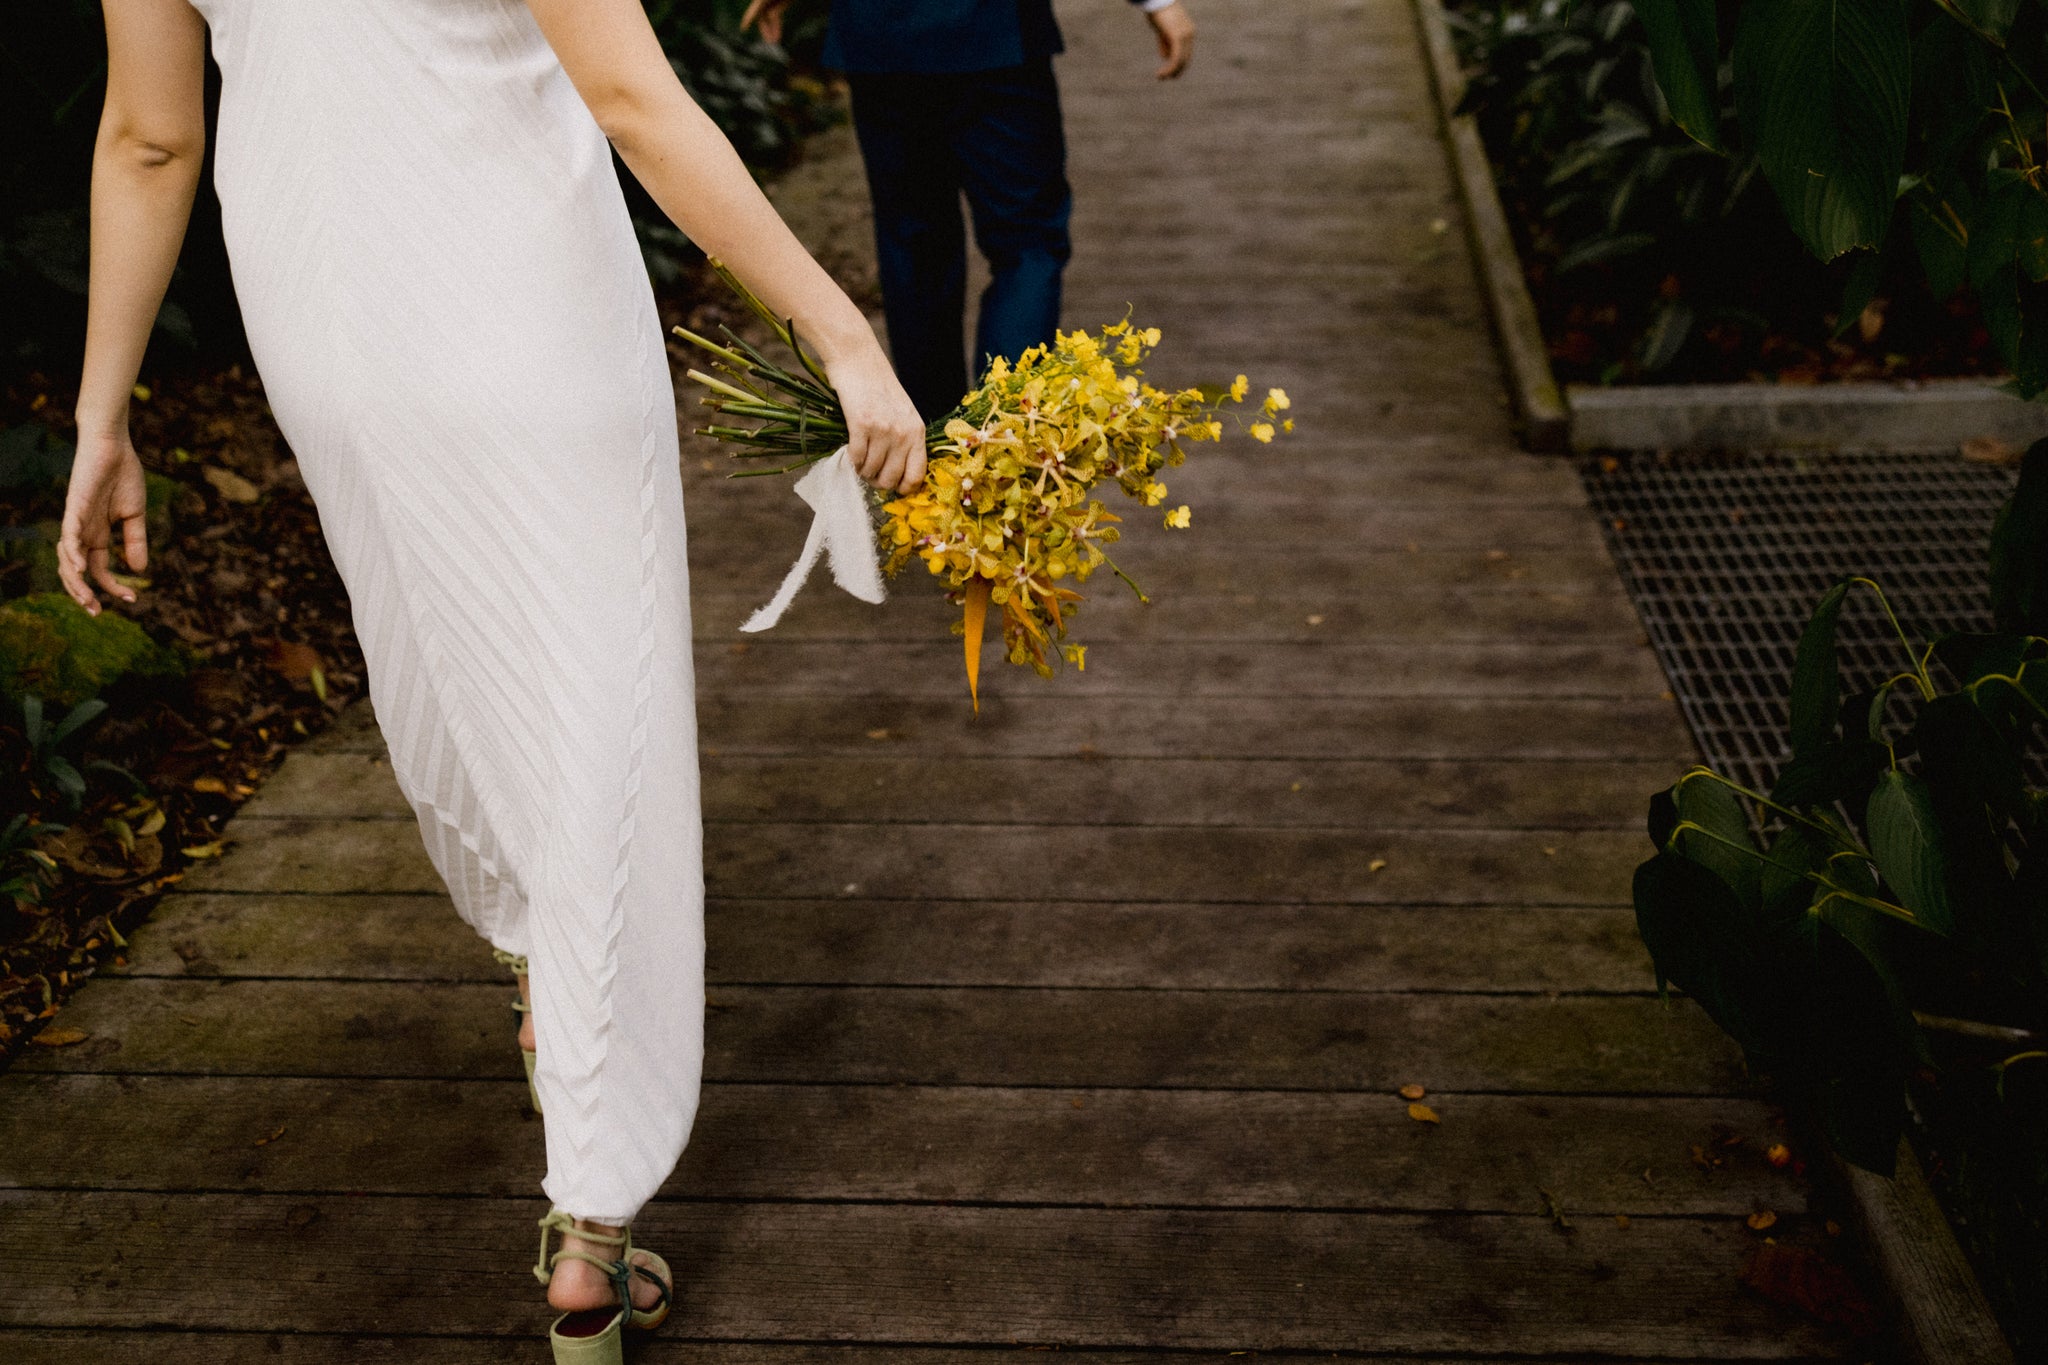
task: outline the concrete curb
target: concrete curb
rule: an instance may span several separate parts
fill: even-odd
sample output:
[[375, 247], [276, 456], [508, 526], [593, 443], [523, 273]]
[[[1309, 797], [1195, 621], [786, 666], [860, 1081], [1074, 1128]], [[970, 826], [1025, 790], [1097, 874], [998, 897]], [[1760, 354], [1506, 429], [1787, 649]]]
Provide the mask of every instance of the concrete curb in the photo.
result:
[[1456, 112], [1465, 86], [1440, 0], [1415, 0], [1416, 16], [1466, 218], [1468, 241], [1506, 368], [1515, 412], [1525, 446], [1532, 450], [1555, 453], [1569, 448], [1571, 413], [1551, 371], [1533, 300], [1529, 293], [1499, 194], [1473, 118]]
[[1524, 442], [1530, 450], [1547, 452], [1607, 449], [1868, 451], [1877, 452], [1951, 450], [1972, 437], [1995, 437], [2019, 448], [2048, 435], [2048, 403], [2024, 401], [1999, 391], [1994, 380], [1964, 379], [1898, 383], [1856, 381], [1812, 386], [1714, 385], [1571, 386], [1561, 391], [1551, 369], [1545, 342], [1491, 168], [1472, 117], [1455, 113], [1465, 86], [1441, 0], [1414, 0], [1415, 12], [1466, 217], [1469, 241], [1502, 355]]
[[1619, 387], [1569, 386], [1570, 447], [1577, 449], [1951, 451], [1970, 438], [1993, 437], [2020, 448], [2048, 434], [2048, 404], [2022, 401], [2000, 391], [1992, 380], [1942, 379], [1911, 383], [1854, 382], [1801, 386], [1727, 384]]

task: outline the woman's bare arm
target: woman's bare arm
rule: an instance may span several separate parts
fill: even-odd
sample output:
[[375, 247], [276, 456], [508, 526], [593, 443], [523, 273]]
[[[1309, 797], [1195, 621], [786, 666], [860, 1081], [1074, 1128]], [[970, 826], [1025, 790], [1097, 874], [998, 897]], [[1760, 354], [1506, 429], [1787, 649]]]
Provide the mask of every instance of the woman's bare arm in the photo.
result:
[[722, 260], [779, 315], [795, 318], [799, 333], [815, 346], [847, 413], [852, 462], [873, 484], [908, 491], [922, 481], [924, 465], [923, 424], [895, 377], [864, 315], [786, 228], [723, 133], [689, 96], [671, 68], [638, 0], [527, 0], [531, 10], [578, 92], [626, 164], [668, 216], [701, 248]]
[[127, 566], [137, 572], [146, 566], [144, 481], [128, 432], [128, 407], [145, 349], [180, 249], [200, 173], [205, 134], [203, 96], [205, 37], [203, 21], [185, 0], [104, 0], [109, 82], [92, 167], [87, 334], [77, 409], [78, 439], [58, 548], [59, 574], [67, 591], [91, 613], [101, 609], [91, 584], [132, 603], [136, 594], [112, 577], [109, 543], [113, 527], [119, 526]]

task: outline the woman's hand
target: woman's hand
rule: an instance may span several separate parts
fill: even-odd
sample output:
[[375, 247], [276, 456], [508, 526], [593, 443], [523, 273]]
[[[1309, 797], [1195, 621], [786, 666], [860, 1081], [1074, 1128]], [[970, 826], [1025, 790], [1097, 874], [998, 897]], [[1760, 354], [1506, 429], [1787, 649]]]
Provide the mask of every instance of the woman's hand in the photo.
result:
[[827, 362], [826, 368], [841, 405], [849, 432], [849, 459], [860, 476], [877, 488], [909, 494], [923, 481], [926, 464], [925, 425], [878, 345], [871, 345], [836, 363]]
[[126, 565], [131, 572], [141, 572], [147, 565], [145, 520], [146, 488], [142, 467], [124, 427], [116, 433], [91, 436], [82, 433], [72, 467], [57, 550], [59, 576], [66, 591], [90, 613], [97, 616], [102, 606], [90, 583], [127, 602], [136, 602], [136, 592], [113, 578], [110, 543], [113, 528], [118, 525]]

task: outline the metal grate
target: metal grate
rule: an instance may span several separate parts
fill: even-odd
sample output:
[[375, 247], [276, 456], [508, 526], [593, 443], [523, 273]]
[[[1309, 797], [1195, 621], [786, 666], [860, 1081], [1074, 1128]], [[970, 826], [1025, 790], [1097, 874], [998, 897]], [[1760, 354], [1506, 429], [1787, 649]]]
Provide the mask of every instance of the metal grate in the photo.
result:
[[[1907, 632], [1919, 639], [1956, 630], [1990, 628], [1986, 550], [1993, 516], [2016, 482], [2011, 470], [1966, 463], [1954, 455], [1678, 456], [1643, 453], [1580, 459], [1579, 472], [1649, 635], [1704, 757], [1716, 770], [1758, 789], [1768, 788], [1786, 755], [1789, 684], [1798, 637], [1818, 596], [1846, 575], [1866, 575], [1881, 584]], [[1873, 686], [1902, 666], [1903, 648], [1871, 596], [1856, 592], [1840, 619], [1841, 664], [1851, 687]]]

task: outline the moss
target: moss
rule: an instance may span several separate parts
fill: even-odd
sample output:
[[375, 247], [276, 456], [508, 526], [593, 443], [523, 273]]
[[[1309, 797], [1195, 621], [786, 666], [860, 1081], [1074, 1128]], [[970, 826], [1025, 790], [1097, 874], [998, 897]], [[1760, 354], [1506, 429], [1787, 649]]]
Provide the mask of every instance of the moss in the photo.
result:
[[157, 644], [132, 620], [109, 609], [93, 617], [63, 593], [46, 591], [0, 603], [0, 691], [12, 695], [34, 692], [53, 708], [68, 708], [129, 676], [156, 677], [185, 673], [188, 662], [182, 650]]

